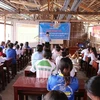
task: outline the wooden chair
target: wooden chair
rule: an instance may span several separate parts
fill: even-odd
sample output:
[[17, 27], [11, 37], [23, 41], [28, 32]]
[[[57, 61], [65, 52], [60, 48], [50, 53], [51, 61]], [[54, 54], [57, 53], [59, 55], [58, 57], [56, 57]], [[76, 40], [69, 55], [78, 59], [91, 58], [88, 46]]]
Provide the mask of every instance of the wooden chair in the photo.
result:
[[86, 76], [89, 77], [90, 77], [90, 72], [91, 74], [90, 68], [91, 70], [91, 65], [89, 63], [91, 60], [91, 58], [86, 56], [85, 61], [85, 68]]
[[75, 98], [75, 100], [87, 100], [87, 94], [84, 88], [85, 85], [85, 81], [83, 79], [79, 79], [79, 90], [75, 92], [75, 96], [74, 94]]
[[4, 72], [3, 68], [4, 64], [0, 64], [0, 79], [1, 89], [4, 90], [5, 88], [5, 81]]
[[97, 75], [97, 74], [99, 63], [98, 63], [94, 60], [93, 60], [91, 72], [91, 76], [93, 76]]
[[[5, 78], [9, 84], [10, 80], [10, 79], [12, 76], [13, 71], [12, 66], [12, 59], [10, 58], [11, 59], [7, 59], [4, 63], [5, 76]], [[11, 76], [11, 77], [10, 78], [10, 76]]]

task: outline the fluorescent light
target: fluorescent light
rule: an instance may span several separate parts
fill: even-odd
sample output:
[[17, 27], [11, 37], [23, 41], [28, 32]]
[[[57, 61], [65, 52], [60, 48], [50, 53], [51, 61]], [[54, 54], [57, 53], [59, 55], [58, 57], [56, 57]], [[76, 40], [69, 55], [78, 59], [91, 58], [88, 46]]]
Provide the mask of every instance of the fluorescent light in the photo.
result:
[[10, 11], [13, 11], [13, 13], [16, 9], [0, 1], [0, 8]]

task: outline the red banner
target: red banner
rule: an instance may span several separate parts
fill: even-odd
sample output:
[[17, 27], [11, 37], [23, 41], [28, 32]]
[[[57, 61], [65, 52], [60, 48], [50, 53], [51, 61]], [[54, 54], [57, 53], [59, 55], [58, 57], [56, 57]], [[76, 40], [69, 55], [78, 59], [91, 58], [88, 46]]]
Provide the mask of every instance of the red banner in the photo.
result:
[[100, 26], [94, 26], [93, 29], [93, 31], [91, 35], [95, 37], [100, 37]]

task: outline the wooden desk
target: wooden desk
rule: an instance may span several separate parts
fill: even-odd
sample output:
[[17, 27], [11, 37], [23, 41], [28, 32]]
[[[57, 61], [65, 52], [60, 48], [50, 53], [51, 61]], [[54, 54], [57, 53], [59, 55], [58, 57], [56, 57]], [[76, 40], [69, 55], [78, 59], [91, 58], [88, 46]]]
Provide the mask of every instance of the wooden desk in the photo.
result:
[[27, 76], [31, 76], [36, 77], [36, 72], [32, 73], [30, 70], [32, 66], [30, 65], [31, 66], [27, 66], [24, 70], [24, 75]]
[[[23, 95], [37, 95], [46, 94], [48, 92], [46, 87], [47, 85], [47, 79], [40, 78], [28, 77], [23, 76], [19, 77], [16, 81], [13, 86], [14, 88], [14, 100], [24, 100]], [[87, 100], [86, 91], [85, 93], [84, 84], [84, 80], [79, 80], [79, 89], [76, 93], [76, 97], [77, 96], [81, 93], [83, 94], [83, 100]]]
[[[36, 95], [45, 94], [48, 92], [46, 88], [47, 83], [47, 79], [44, 79], [40, 78], [42, 79], [32, 77], [28, 77], [22, 76], [23, 77], [19, 77], [16, 82], [15, 82], [13, 86], [14, 88], [14, 100], [20, 100], [20, 95], [19, 94], [24, 93], [26, 93], [31, 94], [31, 93]], [[18, 96], [18, 94], [19, 95], [19, 99]]]

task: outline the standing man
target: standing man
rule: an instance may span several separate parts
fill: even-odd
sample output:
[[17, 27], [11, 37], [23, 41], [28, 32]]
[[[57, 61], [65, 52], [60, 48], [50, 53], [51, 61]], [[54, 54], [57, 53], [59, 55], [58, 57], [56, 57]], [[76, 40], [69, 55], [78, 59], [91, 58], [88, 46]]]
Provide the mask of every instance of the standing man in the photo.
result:
[[51, 40], [49, 34], [49, 32], [46, 32], [46, 36], [42, 39], [44, 39], [44, 42], [49, 44]]

